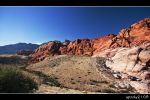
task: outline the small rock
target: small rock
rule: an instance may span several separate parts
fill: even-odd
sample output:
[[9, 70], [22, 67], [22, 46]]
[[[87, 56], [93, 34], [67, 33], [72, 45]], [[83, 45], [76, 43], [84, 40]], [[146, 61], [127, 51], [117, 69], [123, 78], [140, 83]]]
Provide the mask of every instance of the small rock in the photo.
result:
[[121, 76], [117, 74], [113, 74], [113, 76], [117, 79], [121, 79]]
[[118, 84], [120, 88], [130, 88], [130, 84], [128, 82], [124, 81], [119, 81]]
[[121, 75], [122, 80], [123, 79], [127, 79], [128, 77], [128, 75], [123, 73]]
[[114, 87], [118, 88], [119, 87], [116, 83], [114, 86]]

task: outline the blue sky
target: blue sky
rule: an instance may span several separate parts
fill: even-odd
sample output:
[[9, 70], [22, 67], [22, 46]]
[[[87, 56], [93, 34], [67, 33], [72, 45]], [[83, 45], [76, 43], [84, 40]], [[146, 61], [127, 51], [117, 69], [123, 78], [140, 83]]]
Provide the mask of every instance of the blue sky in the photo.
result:
[[41, 43], [56, 40], [64, 41], [65, 39], [74, 40], [78, 38], [87, 38], [91, 39], [97, 37], [103, 36], [108, 34], [111, 33], [117, 34], [122, 28], [125, 28], [138, 21], [144, 18], [149, 17], [150, 17], [150, 7], [0, 7], [0, 46], [3, 45], [16, 43], [20, 42], [33, 43]]

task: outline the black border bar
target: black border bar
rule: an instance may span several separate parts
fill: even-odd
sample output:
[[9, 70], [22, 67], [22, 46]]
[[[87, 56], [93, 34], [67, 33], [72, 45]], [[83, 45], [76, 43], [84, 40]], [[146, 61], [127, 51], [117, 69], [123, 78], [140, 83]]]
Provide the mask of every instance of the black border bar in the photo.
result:
[[21, 0], [3, 0], [2, 2], [1, 0], [0, 6], [150, 6], [150, 1], [148, 0], [23, 0], [25, 1]]

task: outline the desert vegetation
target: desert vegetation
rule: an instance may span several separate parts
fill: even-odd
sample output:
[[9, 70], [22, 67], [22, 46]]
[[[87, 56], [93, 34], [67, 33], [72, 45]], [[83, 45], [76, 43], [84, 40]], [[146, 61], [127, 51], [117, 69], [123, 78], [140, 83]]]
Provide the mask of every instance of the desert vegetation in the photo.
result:
[[0, 67], [0, 93], [30, 93], [34, 92], [34, 90], [38, 88], [37, 85], [31, 78], [24, 75], [23, 74], [23, 73], [16, 68], [12, 66], [2, 66], [4, 67]]
[[[74, 56], [63, 55], [65, 56], [59, 55], [61, 56], [50, 57], [38, 63], [32, 64], [25, 69], [39, 75], [45, 78], [45, 82], [43, 82], [43, 84], [51, 86], [60, 87], [68, 89], [72, 89], [82, 91], [97, 93], [129, 93], [134, 91], [135, 90], [130, 88], [132, 87], [117, 87], [115, 81], [116, 81], [109, 71], [109, 69], [107, 69], [105, 64], [106, 60], [106, 59], [102, 57], [98, 57], [94, 58], [82, 56]], [[42, 91], [46, 90], [43, 85], [38, 91], [38, 92], [42, 92]], [[52, 66], [52, 65], [56, 65], [57, 66]]]

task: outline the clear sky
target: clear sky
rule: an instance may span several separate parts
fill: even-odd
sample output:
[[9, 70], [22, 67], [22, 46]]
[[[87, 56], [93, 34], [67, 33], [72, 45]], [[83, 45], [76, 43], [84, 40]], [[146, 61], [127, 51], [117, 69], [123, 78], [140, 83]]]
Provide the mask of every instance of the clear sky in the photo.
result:
[[16, 43], [20, 42], [33, 43], [41, 43], [56, 40], [64, 41], [65, 39], [74, 40], [78, 38], [87, 38], [91, 39], [97, 37], [106, 35], [110, 33], [112, 33], [116, 34], [123, 28], [125, 28], [138, 21], [144, 18], [149, 17], [150, 17], [150, 7], [0, 7], [0, 45], [3, 45]]

